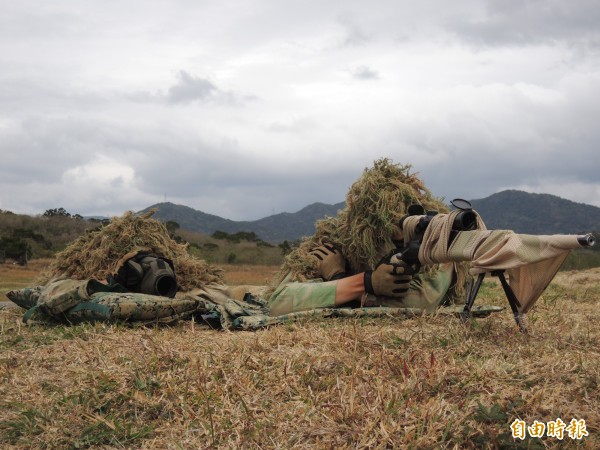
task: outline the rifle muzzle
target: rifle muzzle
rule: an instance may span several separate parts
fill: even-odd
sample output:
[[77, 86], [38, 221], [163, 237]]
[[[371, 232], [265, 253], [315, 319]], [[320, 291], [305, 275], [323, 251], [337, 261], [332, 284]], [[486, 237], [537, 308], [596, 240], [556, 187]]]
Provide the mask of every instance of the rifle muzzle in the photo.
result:
[[590, 247], [595, 245], [595, 238], [593, 234], [589, 233], [587, 234], [578, 236], [577, 239], [579, 243], [582, 247]]

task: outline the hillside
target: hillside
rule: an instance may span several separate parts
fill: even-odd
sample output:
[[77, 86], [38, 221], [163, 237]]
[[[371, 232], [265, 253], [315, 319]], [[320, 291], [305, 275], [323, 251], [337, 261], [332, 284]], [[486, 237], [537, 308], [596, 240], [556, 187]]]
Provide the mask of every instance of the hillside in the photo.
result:
[[85, 220], [79, 216], [64, 215], [48, 216], [34, 216], [15, 214], [9, 211], [0, 211], [0, 263], [6, 258], [14, 260], [25, 261], [31, 257], [38, 258], [50, 257], [83, 234], [87, 230], [99, 226], [100, 221], [94, 220]]
[[600, 208], [586, 204], [576, 203], [550, 194], [536, 194], [513, 190], [507, 190], [492, 195], [486, 198], [471, 201], [474, 208], [481, 216], [489, 229], [511, 229], [519, 233], [536, 234], [575, 234], [593, 231], [600, 231]]
[[169, 221], [177, 222], [182, 229], [209, 234], [213, 233], [218, 230], [233, 233], [242, 231], [253, 232], [260, 238], [268, 242], [278, 243], [285, 240], [294, 241], [304, 236], [308, 236], [314, 233], [316, 220], [329, 216], [335, 216], [338, 210], [344, 207], [344, 203], [330, 205], [322, 203], [316, 203], [309, 205], [294, 213], [283, 212], [254, 221], [234, 221], [209, 214], [184, 206], [167, 202], [153, 205], [143, 210], [144, 212], [154, 208], [158, 209], [153, 217], [164, 222]]

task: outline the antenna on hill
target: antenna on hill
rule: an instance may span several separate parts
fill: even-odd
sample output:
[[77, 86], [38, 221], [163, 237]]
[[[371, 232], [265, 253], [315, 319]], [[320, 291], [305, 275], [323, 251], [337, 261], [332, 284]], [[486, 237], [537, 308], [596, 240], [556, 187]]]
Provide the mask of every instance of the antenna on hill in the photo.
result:
[[166, 204], [167, 200], [167, 194], [165, 191], [164, 196], [164, 201]]

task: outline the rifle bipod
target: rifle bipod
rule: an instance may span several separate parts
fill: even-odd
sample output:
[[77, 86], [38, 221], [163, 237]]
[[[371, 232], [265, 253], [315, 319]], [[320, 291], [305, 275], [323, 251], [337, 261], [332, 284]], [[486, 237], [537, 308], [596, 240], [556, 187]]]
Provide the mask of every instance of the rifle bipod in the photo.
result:
[[[517, 324], [522, 333], [527, 334], [528, 332], [523, 319], [525, 316], [519, 313], [518, 309], [521, 305], [514, 292], [508, 283], [504, 274], [504, 270], [491, 271], [491, 276], [497, 276], [499, 279], [503, 288]], [[467, 293], [464, 310], [461, 314], [461, 318], [465, 323], [471, 316], [471, 312], [474, 302], [485, 276], [485, 273], [480, 273], [477, 278], [477, 280], [471, 279]]]

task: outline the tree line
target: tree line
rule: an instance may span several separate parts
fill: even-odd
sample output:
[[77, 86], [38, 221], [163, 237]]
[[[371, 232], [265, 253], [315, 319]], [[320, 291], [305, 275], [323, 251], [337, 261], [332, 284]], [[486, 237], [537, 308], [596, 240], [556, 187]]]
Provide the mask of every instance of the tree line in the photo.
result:
[[43, 214], [36, 216], [23, 215], [0, 209], [0, 259], [10, 259], [21, 262], [33, 258], [40, 258], [52, 256], [89, 229], [99, 226], [102, 222], [98, 220], [85, 220], [78, 214], [72, 215], [63, 208], [47, 209]]
[[[0, 210], [0, 263], [7, 259], [19, 262], [25, 262], [30, 259], [51, 258], [84, 233], [108, 223], [108, 219], [85, 218], [78, 214], [72, 214], [62, 207], [49, 209], [36, 216], [16, 214], [10, 211]], [[163, 222], [171, 238], [180, 243], [187, 243], [189, 252], [193, 255], [214, 263], [269, 264], [279, 264], [285, 254], [289, 253], [295, 243], [286, 241], [276, 244], [264, 241], [253, 232], [228, 233], [223, 231], [216, 231], [211, 235], [206, 235], [181, 229], [180, 225], [174, 221]]]

